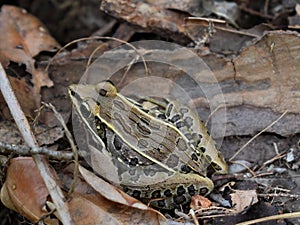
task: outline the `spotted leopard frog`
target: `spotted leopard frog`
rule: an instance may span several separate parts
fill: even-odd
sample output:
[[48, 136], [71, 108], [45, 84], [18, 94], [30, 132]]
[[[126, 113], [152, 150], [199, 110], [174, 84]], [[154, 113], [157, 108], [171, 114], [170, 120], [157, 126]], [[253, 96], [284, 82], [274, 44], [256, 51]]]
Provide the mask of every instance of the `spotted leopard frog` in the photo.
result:
[[[208, 167], [213, 168], [216, 173], [227, 173], [227, 166], [222, 156], [215, 146], [205, 127], [202, 123], [196, 123], [199, 119], [193, 115], [187, 107], [179, 107], [169, 101], [167, 107], [160, 107], [152, 103], [149, 105], [146, 100], [141, 104], [118, 93], [114, 85], [107, 81], [92, 85], [71, 85], [69, 89], [70, 97], [74, 106], [74, 113], [80, 126], [82, 140], [87, 138], [85, 147], [90, 154], [87, 160], [98, 174], [118, 186], [131, 195], [144, 201], [150, 201], [153, 207], [172, 209], [182, 204], [188, 203], [192, 195], [199, 194], [205, 195], [213, 190], [214, 184], [207, 175]], [[79, 146], [84, 142], [77, 139]]]

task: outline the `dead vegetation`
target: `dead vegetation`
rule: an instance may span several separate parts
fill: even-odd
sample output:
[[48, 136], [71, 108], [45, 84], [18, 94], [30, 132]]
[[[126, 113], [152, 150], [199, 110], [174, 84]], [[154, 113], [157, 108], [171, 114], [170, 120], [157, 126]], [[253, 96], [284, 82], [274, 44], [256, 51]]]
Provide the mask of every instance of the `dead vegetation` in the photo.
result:
[[[300, 6], [294, 1], [239, 1], [223, 2], [190, 0], [184, 1], [159, 0], [131, 1], [127, 0], [77, 1], [49, 1], [45, 3], [38, 0], [30, 2], [14, 1], [15, 6], [2, 5], [0, 15], [0, 60], [2, 67], [0, 83], [2, 95], [0, 101], [1, 199], [4, 204], [0, 216], [1, 224], [21, 224], [25, 219], [33, 223], [43, 220], [44, 224], [56, 224], [60, 221], [65, 224], [162, 224], [188, 222], [199, 224], [251, 224], [250, 219], [266, 218], [264, 224], [297, 224], [300, 210], [299, 200], [300, 186], [299, 172], [300, 142], [300, 47], [299, 27]], [[71, 103], [68, 97], [68, 86], [86, 78], [91, 83], [109, 78], [129, 96], [156, 88], [167, 95], [174, 92], [175, 86], [156, 83], [152, 85], [146, 82], [137, 83], [129, 89], [125, 88], [140, 78], [153, 76], [170, 81], [184, 88], [191, 98], [189, 103], [195, 105], [200, 116], [207, 124], [220, 149], [229, 165], [229, 175], [214, 175], [215, 191], [207, 198], [196, 196], [192, 201], [190, 211], [181, 210], [162, 214], [139, 202], [84, 168], [85, 164], [82, 153], [72, 144]], [[151, 49], [137, 47], [119, 48], [123, 43], [144, 40], [166, 41], [188, 47], [191, 52], [199, 57], [206, 66], [203, 72], [194, 80], [184, 71], [174, 66], [183, 61], [188, 67], [196, 68], [192, 56], [173, 49], [168, 51], [157, 48]], [[70, 45], [53, 57], [61, 46], [81, 37], [90, 37]], [[166, 54], [168, 64], [150, 61]], [[49, 102], [55, 106], [56, 112], [46, 106]], [[205, 90], [212, 90], [209, 96], [205, 95]], [[89, 76], [97, 70], [97, 77]], [[194, 83], [201, 83], [202, 91]]]

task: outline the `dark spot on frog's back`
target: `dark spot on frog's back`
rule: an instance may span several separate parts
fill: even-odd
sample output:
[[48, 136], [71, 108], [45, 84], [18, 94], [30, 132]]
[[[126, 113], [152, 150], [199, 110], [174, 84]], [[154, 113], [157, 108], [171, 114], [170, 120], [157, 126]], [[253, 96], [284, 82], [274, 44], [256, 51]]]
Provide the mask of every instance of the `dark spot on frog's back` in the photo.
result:
[[140, 118], [141, 122], [145, 123], [147, 125], [151, 124], [150, 123], [150, 119], [142, 116]]
[[186, 117], [185, 120], [184, 120], [188, 127], [191, 127], [193, 124], [193, 119], [190, 117]]
[[167, 118], [165, 114], [159, 114], [156, 116], [160, 119], [166, 120], [165, 119]]
[[134, 169], [129, 169], [128, 171], [130, 175], [134, 176], [136, 174], [136, 170]]
[[177, 114], [173, 116], [170, 120], [173, 124], [174, 123], [180, 119], [181, 118], [179, 114]]
[[172, 194], [171, 190], [168, 189], [164, 191], [164, 196], [167, 197], [171, 197], [172, 195]]
[[185, 135], [188, 140], [191, 140], [192, 139], [192, 135], [190, 133], [186, 133]]
[[142, 197], [140, 197], [141, 195], [141, 191], [135, 190], [134, 190], [132, 194], [132, 197], [139, 199]]
[[176, 196], [173, 198], [174, 202], [178, 205], [182, 204], [186, 202], [186, 197], [182, 195], [183, 196]]
[[190, 185], [188, 188], [188, 193], [192, 196], [196, 194], [196, 191], [194, 185]]
[[137, 129], [142, 135], [149, 136], [151, 134], [151, 130], [145, 126], [143, 125], [139, 122], [135, 125], [137, 125]]
[[163, 208], [165, 205], [165, 201], [164, 200], [161, 200], [157, 201], [157, 203], [158, 207]]
[[182, 195], [186, 193], [186, 191], [184, 187], [183, 186], [179, 186], [177, 189], [177, 195]]
[[194, 153], [191, 155], [192, 159], [192, 160], [197, 161], [198, 161], [198, 158], [196, 154]]
[[122, 141], [118, 136], [114, 136], [114, 138], [113, 142], [116, 150], [120, 150], [123, 144], [122, 145]]
[[185, 124], [181, 121], [180, 121], [175, 124], [178, 129], [182, 128], [184, 125]]
[[206, 152], [206, 148], [204, 147], [200, 147], [199, 150], [200, 150], [202, 154]]
[[161, 198], [161, 194], [160, 190], [155, 190], [157, 191], [152, 192], [151, 197], [154, 199]]
[[179, 161], [179, 157], [177, 155], [171, 154], [168, 159], [166, 163], [168, 166], [172, 168], [177, 166]]
[[189, 148], [188, 147], [186, 143], [183, 139], [184, 138], [179, 137], [176, 142], [176, 147], [181, 151], [185, 151]]
[[183, 115], [189, 111], [187, 108], [181, 108], [180, 111], [181, 114]]
[[170, 103], [167, 107], [167, 109], [165, 114], [169, 117], [171, 113], [172, 109], [173, 111], [174, 105], [175, 104]]
[[138, 158], [134, 157], [135, 158], [131, 158], [129, 164], [131, 166], [136, 166], [138, 163]]
[[151, 177], [152, 177], [156, 175], [155, 171], [151, 170], [153, 169], [147, 169], [147, 168], [143, 170], [145, 175]]
[[197, 145], [201, 142], [202, 136], [202, 135], [198, 133], [194, 133], [193, 132], [192, 137], [196, 144]]
[[144, 117], [140, 117], [141, 124], [142, 123], [146, 125], [144, 126], [148, 126], [152, 129], [158, 130], [160, 129], [160, 125], [156, 122], [152, 120], [149, 118]]
[[192, 169], [188, 166], [185, 164], [183, 166], [182, 164], [181, 171], [181, 172], [186, 173], [188, 173], [192, 171]]

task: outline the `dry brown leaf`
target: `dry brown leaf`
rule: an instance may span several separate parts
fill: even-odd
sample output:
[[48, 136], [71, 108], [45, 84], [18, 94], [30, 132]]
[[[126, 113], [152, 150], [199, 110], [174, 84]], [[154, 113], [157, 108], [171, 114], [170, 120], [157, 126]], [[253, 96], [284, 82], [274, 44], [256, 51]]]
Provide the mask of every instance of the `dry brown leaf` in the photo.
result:
[[[23, 112], [24, 112], [26, 116], [33, 115], [34, 110], [37, 108], [36, 105], [36, 97], [34, 91], [35, 91], [33, 87], [28, 84], [24, 78], [20, 79], [13, 77], [9, 76], [9, 79], [17, 98], [20, 103], [22, 107]], [[10, 112], [8, 110], [3, 116], [6, 118], [10, 118]]]
[[32, 74], [32, 79], [33, 87], [29, 86], [23, 79], [19, 81], [24, 83], [22, 89], [14, 88], [19, 92], [18, 96], [31, 97], [26, 99], [26, 101], [21, 101], [25, 113], [32, 113], [33, 110], [39, 107], [40, 103], [40, 90], [42, 86], [52, 87], [53, 83], [49, 78], [47, 73], [43, 70], [35, 68], [35, 60], [32, 58], [42, 51], [54, 51], [61, 46], [51, 37], [42, 23], [36, 18], [26, 12], [26, 10], [13, 6], [4, 5], [1, 9], [0, 18], [0, 61], [6, 69], [8, 66], [10, 61], [20, 64], [24, 64], [26, 67], [26, 71]]
[[49, 194], [47, 189], [40, 175], [32, 158], [30, 157], [20, 157], [11, 160], [7, 172], [7, 178], [1, 190], [1, 200], [4, 205], [16, 211], [31, 221], [36, 222], [44, 215], [48, 212], [42, 211], [45, 205], [47, 197]]
[[128, 224], [154, 224], [158, 225], [160, 224], [164, 224], [155, 219], [155, 216], [153, 212], [146, 211], [142, 212], [138, 211], [135, 209], [131, 209], [122, 205], [118, 204], [114, 204], [106, 199], [99, 195], [91, 194], [86, 194], [74, 193], [72, 196], [72, 200], [69, 204], [69, 208], [71, 212], [72, 217], [75, 223], [79, 225], [92, 224], [104, 224], [108, 225], [115, 224], [120, 224], [124, 225]]
[[2, 57], [5, 56], [7, 60], [25, 64], [28, 72], [33, 73], [32, 68], [34, 61], [32, 58], [42, 51], [54, 51], [61, 46], [51, 37], [45, 27], [37, 18], [30, 14], [28, 14], [26, 10], [13, 6], [5, 5], [1, 7], [0, 20], [0, 29], [1, 33], [0, 42], [0, 52]]
[[[165, 224], [166, 222], [165, 218], [158, 212], [147, 206], [116, 188], [82, 167], [80, 167], [80, 172], [88, 184], [92, 186], [101, 196], [102, 200], [98, 202], [96, 207], [99, 207], [95, 214], [104, 213], [101, 219], [111, 217], [110, 223], [100, 223], [103, 224], [116, 224], [114, 222], [119, 221], [118, 224]], [[96, 198], [94, 196], [91, 200], [96, 202]], [[89, 213], [89, 210], [86, 210], [86, 213]], [[97, 216], [94, 218], [98, 218]]]
[[198, 195], [194, 195], [191, 200], [190, 207], [191, 208], [195, 210], [199, 209], [200, 208], [207, 208], [211, 206], [212, 204], [212, 203], [209, 199], [204, 197], [205, 196]]
[[[257, 194], [255, 190], [231, 190], [234, 192], [230, 194], [231, 198], [231, 202], [232, 208], [228, 208], [224, 207], [207, 205], [207, 207], [202, 206], [200, 207], [195, 204], [190, 206], [192, 207], [196, 207], [197, 208], [193, 208], [198, 216], [202, 216], [221, 215], [236, 215], [242, 213], [248, 209], [253, 205], [258, 202]], [[200, 204], [202, 204], [202, 199], [201, 202]], [[192, 201], [194, 201], [193, 198]]]
[[232, 202], [233, 207], [232, 209], [237, 213], [241, 213], [252, 205], [258, 202], [257, 194], [255, 190], [235, 190], [234, 193], [230, 194]]
[[80, 167], [80, 172], [88, 184], [92, 186], [95, 190], [103, 196], [111, 201], [118, 203], [127, 205], [139, 208], [143, 210], [152, 209], [143, 204], [134, 198], [124, 193], [117, 188], [108, 183], [89, 171], [82, 167]]

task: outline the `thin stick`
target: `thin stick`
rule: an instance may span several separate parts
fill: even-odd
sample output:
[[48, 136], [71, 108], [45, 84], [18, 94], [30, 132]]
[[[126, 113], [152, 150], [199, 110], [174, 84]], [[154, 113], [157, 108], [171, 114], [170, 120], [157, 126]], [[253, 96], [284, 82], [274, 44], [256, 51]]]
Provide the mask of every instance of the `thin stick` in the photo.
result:
[[236, 161], [231, 161], [231, 163], [241, 165], [242, 166], [249, 171], [252, 175], [254, 178], [256, 175], [256, 173], [252, 170], [250, 169], [252, 168], [250, 168], [246, 165], [240, 162]]
[[[112, 37], [106, 37], [94, 36], [92, 37], [87, 37], [78, 39], [71, 42], [62, 47], [50, 60], [47, 65], [45, 69], [47, 71], [50, 65], [53, 61], [55, 57], [65, 49], [73, 44], [77, 43], [81, 41], [94, 40], [113, 40], [120, 43], [127, 45], [133, 49], [141, 58], [143, 62], [147, 76], [150, 73], [146, 64], [146, 61], [143, 55], [139, 53], [138, 49], [136, 47], [129, 43], [120, 39]], [[88, 61], [87, 66], [90, 64], [92, 56], [99, 50], [98, 46], [92, 53]]]
[[259, 38], [261, 36], [250, 33], [242, 31], [235, 30], [226, 28], [225, 27], [215, 26], [216, 31], [217, 30], [220, 30], [228, 32], [237, 34], [242, 35], [243, 35], [255, 38]]
[[[15, 96], [9, 81], [1, 63], [0, 64], [0, 89], [2, 93], [4, 98], [8, 105], [11, 113], [27, 145], [32, 148], [36, 148], [38, 146], [35, 138], [28, 122]], [[64, 201], [64, 195], [56, 181], [55, 177], [52, 175], [53, 171], [51, 170], [49, 165], [45, 157], [40, 155], [32, 155], [33, 158], [44, 182], [49, 192], [53, 202], [55, 206], [60, 219], [63, 224], [68, 225], [74, 224], [68, 209], [68, 205]]]
[[208, 123], [213, 115], [221, 108], [225, 108], [226, 111], [226, 104], [220, 104], [222, 105], [217, 105], [219, 106], [215, 108], [210, 114], [207, 118], [206, 122], [205, 123], [206, 128], [208, 124]]
[[204, 21], [209, 22], [220, 23], [224, 24], [227, 22], [224, 20], [216, 19], [212, 18], [198, 17], [187, 17], [186, 16], [185, 21], [187, 20], [188, 21]]
[[58, 151], [43, 147], [35, 148], [31, 148], [27, 146], [21, 145], [14, 145], [2, 142], [1, 140], [0, 142], [0, 153], [10, 154], [12, 153], [20, 155], [29, 155], [31, 156], [35, 154], [41, 154], [46, 155], [51, 158], [59, 160], [65, 159], [63, 160], [69, 160], [73, 158], [73, 153], [65, 151]]
[[73, 173], [73, 180], [70, 186], [70, 188], [68, 192], [68, 195], [71, 195], [75, 189], [76, 184], [77, 182], [79, 171], [79, 164], [78, 159], [79, 161], [78, 152], [78, 151], [74, 142], [71, 134], [67, 127], [61, 114], [58, 113], [56, 109], [51, 103], [47, 104], [48, 103], [43, 103], [46, 107], [50, 108], [54, 113], [54, 114], [59, 121], [63, 127], [67, 138], [71, 146], [74, 157], [75, 165]]
[[236, 224], [237, 225], [248, 225], [258, 223], [264, 222], [272, 220], [285, 219], [296, 218], [300, 217], [300, 212], [295, 212], [291, 213], [287, 213], [279, 215], [275, 215], [262, 218], [252, 220]]
[[200, 225], [197, 218], [195, 214], [195, 211], [192, 209], [190, 209], [189, 213], [193, 219], [193, 220], [195, 224], [196, 225]]
[[273, 197], [284, 197], [293, 198], [300, 199], [300, 195], [295, 194], [281, 193], [275, 194], [277, 193], [271, 193], [269, 194], [257, 194], [258, 197], [268, 198]]
[[265, 168], [268, 164], [273, 163], [273, 162], [282, 158], [286, 156], [286, 152], [283, 152], [279, 154], [268, 160], [262, 164], [262, 166], [257, 170], [259, 171]]
[[288, 111], [286, 110], [281, 116], [274, 121], [268, 126], [261, 131], [253, 137], [244, 145], [228, 160], [231, 161], [246, 147], [255, 139], [264, 132], [271, 128], [271, 127], [275, 124], [282, 118], [286, 115]]
[[[98, 36], [94, 38], [108, 40], [113, 40], [117, 42], [119, 42], [123, 44], [127, 45], [134, 50], [137, 54], [138, 55], [140, 56], [144, 65], [145, 70], [147, 77], [149, 74], [149, 70], [147, 66], [146, 61], [144, 57], [138, 50], [136, 47], [129, 43], [120, 39], [112, 37], [98, 37]], [[87, 63], [87, 68], [90, 65], [91, 61], [91, 60], [94, 55], [98, 50], [98, 46], [91, 54]]]

